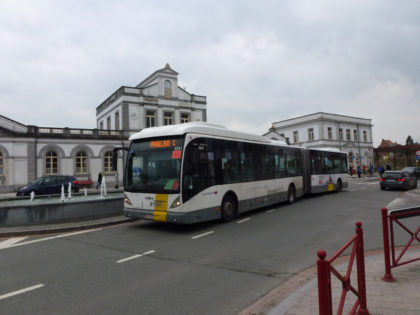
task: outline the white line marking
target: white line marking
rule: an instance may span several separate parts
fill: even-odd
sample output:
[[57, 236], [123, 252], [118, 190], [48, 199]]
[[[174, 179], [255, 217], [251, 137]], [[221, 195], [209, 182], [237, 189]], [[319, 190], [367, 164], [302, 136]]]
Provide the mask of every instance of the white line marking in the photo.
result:
[[82, 231], [64, 234], [55, 236], [38, 239], [20, 243], [14, 244], [12, 244], [6, 247], [0, 247], [0, 249], [2, 249], [20, 246], [25, 245], [27, 245], [40, 242], [54, 239], [81, 234], [100, 230], [103, 228], [98, 228], [100, 229], [95, 229]]
[[213, 233], [214, 233], [214, 231], [210, 231], [199, 235], [193, 236], [192, 239], [195, 239], [209, 235]]
[[268, 213], [274, 211], [273, 209], [269, 210], [265, 212]]
[[151, 251], [146, 252], [142, 254], [138, 254], [122, 259], [117, 261], [117, 263], [121, 263], [134, 259], [147, 255], [154, 253], [155, 253], [155, 250], [151, 250]]
[[44, 286], [44, 284], [39, 284], [23, 289], [19, 290], [6, 294], [0, 296], [0, 300], [1, 300], [17, 295], [25, 293], [29, 291], [31, 291], [40, 288]]
[[14, 237], [16, 238], [11, 238], [4, 241], [0, 242], [0, 249], [9, 247], [14, 244], [19, 242], [29, 237]]
[[250, 220], [252, 218], [247, 218], [243, 219], [239, 221], [236, 222], [239, 224]]

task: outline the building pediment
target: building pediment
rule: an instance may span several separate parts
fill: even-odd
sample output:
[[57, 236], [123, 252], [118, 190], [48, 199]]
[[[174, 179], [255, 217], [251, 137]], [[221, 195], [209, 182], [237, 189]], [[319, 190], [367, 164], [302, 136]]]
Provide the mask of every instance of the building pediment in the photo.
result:
[[9, 131], [10, 134], [19, 133], [26, 133], [28, 129], [27, 126], [8, 118], [4, 116], [0, 115], [0, 128], [3, 129], [2, 133]]

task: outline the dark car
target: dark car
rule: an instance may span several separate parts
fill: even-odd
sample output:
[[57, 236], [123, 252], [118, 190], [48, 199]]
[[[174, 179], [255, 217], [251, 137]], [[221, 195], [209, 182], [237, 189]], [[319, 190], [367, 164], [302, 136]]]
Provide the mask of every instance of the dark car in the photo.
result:
[[386, 189], [387, 188], [398, 188], [408, 190], [411, 188], [416, 188], [417, 186], [417, 178], [413, 175], [407, 172], [403, 171], [385, 171], [380, 179], [380, 186], [382, 190]]
[[420, 179], [420, 167], [406, 167], [401, 170], [404, 171], [410, 174], [412, 174], [418, 179]]
[[35, 195], [39, 195], [60, 194], [61, 192], [62, 185], [64, 186], [65, 192], [68, 192], [69, 183], [71, 183], [71, 188], [72, 192], [79, 192], [79, 186], [75, 177], [71, 176], [59, 175], [52, 175], [39, 178], [32, 183], [17, 189], [16, 196], [24, 196], [29, 195], [33, 191]]

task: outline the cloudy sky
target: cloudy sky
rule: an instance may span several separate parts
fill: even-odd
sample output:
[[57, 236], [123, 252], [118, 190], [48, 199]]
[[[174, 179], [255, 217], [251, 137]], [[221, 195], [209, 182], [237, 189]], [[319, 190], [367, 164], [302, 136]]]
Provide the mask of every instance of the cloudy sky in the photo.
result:
[[191, 1], [165, 0], [159, 1], [127, 0], [86, 1], [0, 0], [0, 114], [24, 124], [58, 127], [96, 128], [95, 108], [121, 86], [135, 86], [153, 72], [169, 63], [178, 73], [179, 84], [191, 93], [207, 96], [208, 121], [220, 123], [235, 129], [251, 131], [261, 134], [267, 131], [272, 122], [322, 111], [332, 113], [372, 119], [375, 146], [384, 138], [404, 143], [409, 134], [420, 143], [420, 1], [363, 0], [343, 1], [331, 0]]

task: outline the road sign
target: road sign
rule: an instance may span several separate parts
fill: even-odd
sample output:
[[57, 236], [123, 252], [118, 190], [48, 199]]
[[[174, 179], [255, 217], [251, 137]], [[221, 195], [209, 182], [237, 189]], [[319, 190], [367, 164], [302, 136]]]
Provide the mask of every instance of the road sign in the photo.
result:
[[416, 151], [416, 160], [420, 160], [420, 151]]

